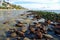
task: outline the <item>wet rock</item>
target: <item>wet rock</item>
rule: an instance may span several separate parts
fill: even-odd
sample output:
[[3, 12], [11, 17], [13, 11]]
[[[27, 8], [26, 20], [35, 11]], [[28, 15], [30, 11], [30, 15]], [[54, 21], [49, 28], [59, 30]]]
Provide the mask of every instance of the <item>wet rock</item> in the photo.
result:
[[5, 22], [2, 23], [4, 24], [9, 24], [9, 21], [5, 21]]
[[16, 33], [12, 33], [11, 36], [12, 37], [16, 37], [18, 35]]
[[48, 34], [44, 34], [45, 37], [51, 39], [49, 38], [53, 38], [54, 37]]
[[31, 40], [29, 38], [25, 37], [24, 40]]

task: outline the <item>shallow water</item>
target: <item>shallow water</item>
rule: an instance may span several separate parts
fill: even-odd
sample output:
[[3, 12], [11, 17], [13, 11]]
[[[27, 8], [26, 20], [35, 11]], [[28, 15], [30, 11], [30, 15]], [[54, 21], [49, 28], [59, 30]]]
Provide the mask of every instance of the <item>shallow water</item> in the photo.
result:
[[[8, 28], [12, 28], [14, 24], [14, 20], [11, 24], [11, 21], [9, 25], [5, 24], [7, 25], [3, 25], [3, 21], [8, 20], [12, 21], [10, 20], [13, 19], [17, 17], [18, 18], [19, 18], [18, 15], [23, 14], [27, 11], [21, 10], [12, 10], [6, 11], [8, 10], [2, 10], [4, 11], [0, 11], [0, 40], [4, 39], [5, 40], [4, 37], [5, 39], [6, 34], [5, 36], [5, 32]], [[56, 35], [55, 35], [53, 31], [48, 31], [48, 34], [52, 35], [54, 38], [54, 40], [60, 40], [60, 36]]]
[[2, 20], [14, 18], [19, 15], [22, 14], [26, 13], [27, 10], [0, 10], [0, 20]]
[[60, 36], [58, 36], [58, 35], [53, 32], [55, 31], [48, 31], [48, 34], [52, 35], [54, 38], [54, 40], [60, 40]]

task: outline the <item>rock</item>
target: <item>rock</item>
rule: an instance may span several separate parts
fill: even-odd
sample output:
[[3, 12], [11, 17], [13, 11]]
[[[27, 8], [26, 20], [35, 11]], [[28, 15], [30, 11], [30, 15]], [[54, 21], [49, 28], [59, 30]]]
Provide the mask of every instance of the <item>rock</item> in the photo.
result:
[[10, 38], [6, 38], [6, 40], [10, 40]]
[[4, 24], [9, 24], [9, 21], [5, 21], [5, 22], [2, 23]]
[[26, 32], [27, 28], [25, 27], [23, 27], [22, 30], [22, 32]]
[[48, 34], [44, 34], [45, 37], [48, 38], [52, 38], [54, 37]]
[[16, 33], [12, 33], [11, 36], [12, 37], [16, 37], [18, 35]]
[[31, 40], [29, 38], [25, 37], [24, 40]]

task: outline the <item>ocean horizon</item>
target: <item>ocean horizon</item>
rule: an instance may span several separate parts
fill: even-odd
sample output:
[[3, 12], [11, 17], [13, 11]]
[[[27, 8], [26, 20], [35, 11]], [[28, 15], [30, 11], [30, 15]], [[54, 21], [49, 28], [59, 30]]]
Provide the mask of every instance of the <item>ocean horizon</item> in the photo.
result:
[[43, 11], [54, 12], [60, 14], [60, 10], [43, 10]]
[[33, 10], [36, 11], [45, 11], [50, 12], [54, 12], [58, 14], [60, 14], [60, 10]]

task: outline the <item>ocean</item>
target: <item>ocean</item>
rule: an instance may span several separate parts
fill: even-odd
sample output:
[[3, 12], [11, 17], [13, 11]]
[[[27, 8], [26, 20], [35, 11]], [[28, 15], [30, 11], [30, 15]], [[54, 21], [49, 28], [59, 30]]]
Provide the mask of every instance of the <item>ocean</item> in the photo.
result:
[[60, 14], [60, 10], [43, 10], [45, 11], [52, 12], [56, 12], [54, 13]]
[[36, 11], [45, 11], [50, 12], [54, 12], [58, 14], [60, 13], [60, 10], [33, 10]]

